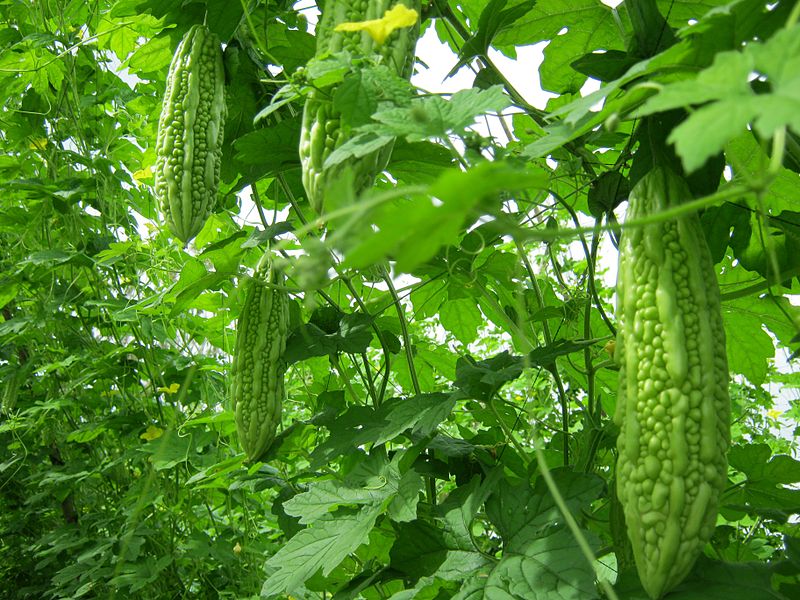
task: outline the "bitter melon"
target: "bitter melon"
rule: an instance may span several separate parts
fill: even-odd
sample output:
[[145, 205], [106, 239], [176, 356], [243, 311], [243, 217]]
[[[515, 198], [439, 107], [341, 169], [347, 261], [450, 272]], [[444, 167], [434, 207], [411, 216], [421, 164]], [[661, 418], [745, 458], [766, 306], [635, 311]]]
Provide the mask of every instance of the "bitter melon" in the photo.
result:
[[[341, 114], [333, 107], [332, 91], [315, 89], [307, 97], [303, 113], [299, 151], [302, 170], [302, 181], [310, 204], [316, 212], [322, 213], [326, 189], [347, 167], [352, 171], [354, 193], [360, 193], [372, 185], [376, 176], [385, 168], [391, 155], [393, 143], [360, 157], [352, 157], [343, 163], [327, 169], [323, 165], [330, 154], [348, 140], [351, 134], [348, 124], [342, 122]], [[323, 7], [316, 38], [316, 56], [347, 50], [355, 56], [380, 55], [382, 62], [407, 80], [412, 73], [416, 43], [419, 33], [419, 20], [414, 26], [395, 29], [382, 44], [376, 43], [366, 31], [334, 31], [338, 24], [381, 19], [386, 11], [400, 4], [419, 13], [420, 0], [360, 0], [353, 2], [342, 0], [328, 0]]]
[[281, 416], [282, 405], [285, 396], [284, 377], [286, 367], [283, 358], [289, 324], [289, 297], [287, 291], [274, 287], [283, 285], [283, 275], [269, 266], [267, 258], [261, 261], [253, 277], [248, 283], [237, 327], [237, 335], [232, 364], [232, 397], [239, 440], [249, 462], [256, 461], [266, 452], [274, 440]]
[[225, 97], [223, 55], [218, 37], [204, 25], [193, 25], [179, 43], [170, 65], [158, 128], [154, 171], [155, 191], [170, 230], [186, 244], [197, 235], [213, 209], [218, 191], [226, 109]]
[[730, 407], [725, 335], [721, 314], [719, 290], [711, 256], [696, 212], [664, 220], [657, 215], [691, 197], [689, 189], [678, 175], [661, 167], [647, 173], [631, 191], [626, 219], [652, 221], [625, 228], [620, 245], [617, 292], [619, 326], [616, 351], [620, 366], [619, 389], [615, 421], [619, 426], [617, 476], [617, 494], [624, 510], [626, 525], [640, 579], [650, 598], [660, 598], [684, 579], [714, 532], [719, 497], [727, 482], [727, 451], [730, 439]]

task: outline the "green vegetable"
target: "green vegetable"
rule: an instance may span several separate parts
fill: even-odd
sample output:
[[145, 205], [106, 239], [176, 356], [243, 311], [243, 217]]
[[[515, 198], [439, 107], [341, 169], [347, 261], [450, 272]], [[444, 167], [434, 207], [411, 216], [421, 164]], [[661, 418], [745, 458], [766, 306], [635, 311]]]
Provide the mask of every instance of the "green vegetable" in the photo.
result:
[[[350, 138], [350, 129], [332, 103], [332, 90], [314, 89], [307, 98], [303, 113], [299, 151], [302, 169], [302, 181], [311, 206], [318, 213], [322, 212], [326, 188], [349, 167], [354, 177], [354, 193], [358, 194], [372, 186], [375, 178], [386, 166], [391, 155], [392, 143], [358, 157], [352, 157], [330, 169], [323, 165], [330, 154]], [[420, 12], [420, 0], [363, 0], [352, 2], [345, 0], [326, 0], [317, 30], [316, 56], [345, 50], [356, 56], [379, 55], [383, 63], [405, 78], [410, 78], [413, 67], [416, 42], [419, 35], [419, 20], [414, 26], [395, 29], [382, 44], [377, 44], [366, 31], [336, 32], [335, 28], [338, 24], [381, 19], [387, 10], [399, 4]]]
[[617, 477], [617, 493], [624, 510], [626, 524], [641, 582], [652, 599], [660, 598], [684, 579], [714, 532], [719, 497], [727, 482], [727, 451], [730, 437], [727, 357], [718, 286], [712, 260], [696, 213], [663, 220], [658, 214], [690, 198], [690, 192], [680, 176], [658, 167], [641, 179], [630, 194], [627, 220], [654, 219], [653, 223], [625, 228], [620, 246], [617, 290], [619, 327], [616, 349], [620, 364], [619, 389], [615, 422], [619, 425]]
[[275, 287], [283, 284], [283, 275], [270, 268], [265, 256], [248, 285], [237, 328], [237, 336], [232, 365], [232, 396], [239, 439], [249, 461], [256, 461], [266, 452], [274, 440], [277, 427], [280, 423], [282, 403], [285, 396], [284, 380], [285, 364], [282, 357], [285, 349], [289, 324], [289, 297], [286, 291]]
[[225, 101], [223, 56], [218, 37], [204, 25], [194, 25], [187, 31], [174, 54], [169, 70], [156, 141], [155, 190], [168, 225], [172, 232], [185, 243], [194, 238], [203, 226], [215, 204], [219, 181], [226, 106]]

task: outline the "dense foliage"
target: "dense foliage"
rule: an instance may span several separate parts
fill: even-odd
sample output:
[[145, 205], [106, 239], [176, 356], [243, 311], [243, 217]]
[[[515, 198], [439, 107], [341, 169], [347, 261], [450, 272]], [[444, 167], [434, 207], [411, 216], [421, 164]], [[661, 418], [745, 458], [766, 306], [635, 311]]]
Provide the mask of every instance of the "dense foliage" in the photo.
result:
[[[644, 599], [616, 490], [618, 370], [613, 343], [618, 327], [614, 281], [620, 238], [637, 228], [697, 213], [721, 291], [731, 403], [730, 450], [715, 529], [694, 569], [667, 599], [800, 598], [800, 462], [798, 458], [800, 307], [800, 3], [781, 0], [628, 0], [613, 9], [597, 0], [427, 0], [420, 3], [417, 76], [451, 55], [427, 50], [436, 39], [455, 54], [451, 73], [472, 73], [472, 88], [441, 94], [353, 47], [317, 55], [311, 1], [47, 0], [0, 3], [0, 119], [0, 395], [0, 598], [87, 598]], [[158, 125], [170, 62], [185, 32], [204, 22], [224, 46], [226, 115], [216, 207], [186, 248], [165, 223], [154, 187]], [[254, 270], [268, 251], [289, 295], [283, 408], [278, 434], [258, 463], [248, 462], [238, 439], [230, 381], [238, 322]], [[304, 105], [324, 93], [349, 137], [324, 159], [333, 170], [321, 215], [310, 206], [302, 182], [299, 148]], [[690, 200], [622, 226], [629, 191], [657, 166], [685, 177]], [[370, 189], [356, 192], [352, 164], [386, 146], [394, 148], [386, 168]], [[536, 78], [535, 65], [507, 60], [532, 44], [544, 51], [537, 78], [550, 99], [544, 105], [511, 82]]]

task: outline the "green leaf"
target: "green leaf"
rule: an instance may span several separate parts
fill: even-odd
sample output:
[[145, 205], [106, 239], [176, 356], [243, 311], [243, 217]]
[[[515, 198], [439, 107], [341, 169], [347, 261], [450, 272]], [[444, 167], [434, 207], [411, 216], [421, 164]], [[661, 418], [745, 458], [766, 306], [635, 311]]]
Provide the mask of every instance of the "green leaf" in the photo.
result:
[[735, 468], [745, 473], [749, 482], [765, 482], [775, 484], [792, 484], [800, 482], [800, 462], [787, 455], [778, 455], [772, 456], [772, 452], [767, 444], [746, 444], [733, 446], [729, 452], [729, 463]]
[[372, 435], [375, 443], [383, 443], [390, 440], [403, 431], [410, 429], [415, 433], [426, 436], [433, 432], [439, 424], [447, 418], [459, 398], [458, 394], [436, 393], [432, 393], [406, 398], [393, 398], [385, 402], [376, 412], [376, 422], [370, 424], [369, 429], [373, 431]]
[[496, 392], [505, 384], [519, 377], [522, 373], [524, 365], [521, 357], [510, 355], [506, 350], [491, 358], [477, 362], [469, 356], [459, 358], [456, 365], [456, 380], [455, 385], [471, 398], [489, 401]]
[[[506, 552], [497, 565], [492, 568], [488, 575], [473, 576], [453, 599], [464, 600], [512, 600], [550, 600], [556, 598], [560, 600], [583, 600], [596, 597], [594, 569], [576, 548], [576, 542], [569, 531], [562, 528], [543, 538], [533, 540], [526, 545], [522, 554]], [[599, 541], [589, 531], [583, 531], [592, 547], [599, 547]]]
[[300, 136], [300, 116], [293, 118], [288, 118], [264, 128], [257, 129], [235, 140], [233, 144], [236, 153], [234, 157], [241, 167], [253, 180], [274, 175], [299, 164], [299, 158], [297, 152]]
[[772, 340], [769, 335], [763, 328], [762, 317], [757, 313], [753, 313], [745, 307], [751, 302], [745, 298], [742, 302], [736, 301], [727, 301], [723, 303], [722, 312], [726, 333], [726, 342], [729, 365], [731, 371], [745, 375], [752, 383], [759, 385], [766, 380], [768, 369], [768, 362], [774, 355], [775, 350]]
[[459, 237], [465, 225], [474, 221], [482, 212], [480, 205], [495, 206], [501, 192], [546, 187], [546, 174], [520, 169], [509, 163], [487, 161], [465, 172], [458, 170], [446, 170], [430, 188], [427, 195], [417, 195], [390, 205], [383, 204], [372, 218], [367, 213], [362, 222], [361, 236], [353, 236], [351, 229], [334, 240], [345, 252], [345, 267], [362, 268], [379, 262], [390, 255], [397, 256], [397, 269], [403, 272], [411, 272], [419, 265], [432, 258], [442, 246], [458, 244]]
[[10, 283], [4, 280], [2, 288], [0, 288], [0, 308], [3, 308], [16, 297], [19, 287], [17, 283]]
[[135, 73], [152, 73], [166, 69], [170, 63], [175, 48], [171, 39], [168, 35], [154, 38], [139, 46], [137, 50], [130, 56], [127, 62], [127, 66]]
[[246, 236], [245, 232], [241, 231], [232, 235], [213, 244], [205, 246], [200, 256], [207, 260], [211, 261], [214, 266], [216, 272], [220, 274], [234, 275], [238, 273], [239, 268], [244, 252], [242, 245], [242, 241]]
[[373, 80], [365, 76], [365, 71], [359, 70], [347, 75], [335, 91], [333, 97], [333, 103], [334, 109], [341, 114], [342, 122], [348, 127], [358, 127], [371, 121], [370, 117], [378, 107], [378, 90], [375, 86]]
[[266, 567], [272, 573], [264, 583], [261, 592], [262, 596], [273, 597], [285, 592], [291, 593], [320, 569], [325, 577], [350, 554], [367, 541], [376, 519], [381, 512], [381, 507], [367, 506], [356, 512], [340, 511], [334, 514], [327, 515], [315, 522], [313, 526], [300, 531], [267, 560]]
[[457, 92], [448, 99], [437, 96], [431, 96], [413, 101], [408, 108], [392, 108], [381, 110], [374, 114], [373, 118], [381, 124], [376, 130], [392, 136], [403, 137], [411, 143], [431, 138], [444, 137], [450, 132], [461, 132], [473, 124], [476, 117], [489, 112], [499, 112], [510, 106], [510, 100], [500, 85], [484, 90], [480, 90], [473, 88]]
[[595, 345], [602, 340], [599, 339], [593, 339], [589, 340], [556, 340], [551, 345], [539, 347], [529, 352], [528, 356], [529, 366], [541, 366], [547, 368], [553, 365], [557, 357], [580, 351], [589, 346]]
[[376, 489], [371, 488], [351, 487], [337, 481], [322, 481], [311, 486], [309, 491], [296, 495], [283, 504], [285, 512], [289, 515], [299, 517], [300, 524], [309, 524], [314, 523], [340, 507], [359, 505], [379, 505], [393, 490], [385, 485]]
[[450, 300], [442, 305], [440, 311], [440, 320], [443, 327], [450, 332], [460, 341], [466, 345], [471, 344], [477, 338], [478, 330], [483, 325], [483, 316], [473, 300], [465, 298]]
[[373, 336], [372, 327], [372, 317], [358, 313], [352, 313], [343, 316], [340, 322], [340, 326], [339, 331], [340, 339], [337, 343], [338, 348], [343, 352], [355, 354], [364, 352], [371, 341]]
[[630, 186], [627, 180], [618, 171], [611, 171], [602, 174], [597, 180], [593, 182], [588, 194], [588, 206], [591, 213], [595, 218], [600, 218], [608, 212], [612, 211], [622, 202], [627, 199], [630, 190]]
[[472, 522], [483, 506], [489, 496], [494, 493], [502, 477], [503, 471], [501, 467], [496, 467], [483, 478], [476, 476], [472, 478], [468, 484], [460, 486], [450, 493], [445, 501], [438, 508], [437, 513], [442, 517], [443, 537], [449, 548], [471, 552], [476, 550], [471, 531]]
[[273, 22], [268, 28], [265, 34], [268, 50], [272, 56], [280, 61], [284, 68], [284, 73], [290, 73], [303, 66], [315, 55], [316, 39], [306, 31], [290, 29], [285, 23]]
[[[596, 50], [623, 50], [622, 43], [611, 9], [591, 0], [552, 0], [548, 2], [537, 2], [525, 16], [517, 20], [516, 27], [507, 29], [498, 34], [495, 40], [495, 47], [509, 51], [515, 46], [522, 46], [550, 40], [544, 51], [544, 61], [540, 68], [541, 86], [545, 90], [560, 94], [579, 91], [586, 77], [569, 66], [575, 58]], [[568, 31], [566, 35], [559, 35], [565, 27]]]
[[600, 53], [588, 53], [573, 61], [570, 66], [578, 72], [603, 82], [608, 82], [623, 76], [626, 71], [636, 63], [639, 59], [631, 56], [626, 52], [619, 50], [610, 50]]
[[85, 427], [74, 431], [69, 434], [66, 439], [70, 442], [81, 443], [86, 443], [96, 438], [106, 432], [107, 428], [103, 425], [98, 427]]
[[185, 264], [182, 270], [178, 281], [164, 297], [164, 301], [175, 301], [169, 315], [174, 316], [189, 308], [200, 295], [207, 290], [218, 289], [223, 283], [228, 281], [230, 274], [222, 272], [208, 271], [202, 261], [191, 257]]
[[[742, 51], [718, 53], [711, 66], [701, 71], [692, 79], [669, 84], [642, 107], [638, 114], [645, 115], [694, 104], [706, 104], [695, 111], [673, 131], [668, 140], [674, 144], [687, 172], [695, 171], [752, 123], [759, 134], [765, 138], [771, 137], [776, 128], [788, 125], [800, 131], [800, 80], [792, 66], [800, 63], [800, 26], [780, 31], [765, 42], [752, 42]], [[750, 85], [750, 76], [753, 71], [765, 74], [772, 87], [772, 92], [756, 95]]]
[[[377, 466], [374, 476], [363, 478], [353, 474], [345, 481], [330, 480], [318, 482], [309, 487], [308, 491], [297, 495], [284, 503], [283, 507], [286, 513], [300, 518], [301, 525], [314, 523], [340, 507], [363, 505], [368, 505], [380, 507], [397, 495], [401, 480], [399, 464], [406, 452], [400, 452], [393, 458], [390, 464], [378, 458], [371, 459]], [[408, 494], [408, 487], [414, 480], [413, 476], [411, 481], [406, 481], [404, 493]]]
[[437, 315], [440, 307], [447, 297], [446, 294], [447, 282], [435, 280], [414, 288], [410, 295], [416, 320], [422, 320]]
[[424, 487], [424, 482], [422, 476], [414, 470], [410, 469], [403, 474], [398, 484], [396, 495], [388, 505], [387, 514], [394, 522], [413, 522], [417, 517], [417, 507], [420, 500], [420, 493]]
[[737, 221], [730, 243], [736, 258], [745, 269], [756, 272], [766, 279], [787, 281], [793, 277], [789, 274], [800, 272], [800, 212], [792, 211], [784, 211], [773, 216], [760, 214], [757, 209], [748, 207], [740, 209], [739, 213], [744, 213]]
[[442, 376], [451, 381], [455, 381], [455, 371], [458, 358], [456, 355], [450, 352], [443, 352], [442, 349], [435, 346], [426, 347], [418, 345], [415, 348], [416, 356], [434, 368], [437, 374]]
[[[288, 221], [281, 221], [283, 222], [274, 223], [263, 229], [258, 229], [254, 230], [248, 239], [240, 245], [242, 250], [261, 246], [265, 246], [279, 235], [294, 231], [294, 225]], [[233, 237], [239, 238], [234, 235]]]
[[506, 9], [507, 0], [492, 0], [482, 9], [476, 33], [464, 42], [459, 53], [459, 60], [449, 73], [448, 77], [452, 76], [463, 66], [469, 63], [472, 58], [487, 56], [488, 50], [494, 38], [499, 32], [510, 28], [518, 19], [526, 14], [537, 2], [530, 0], [517, 3]]
[[724, 508], [741, 511], [754, 516], [758, 516], [781, 523], [787, 522], [790, 516], [800, 512], [800, 490], [779, 486], [767, 481], [762, 481], [751, 483], [746, 483], [724, 497]]
[[449, 546], [441, 530], [432, 524], [421, 520], [399, 525], [397, 539], [390, 552], [390, 566], [412, 579], [420, 578], [434, 575], [441, 579], [458, 582], [488, 563], [487, 559], [477, 551], [461, 550]]
[[[545, 535], [554, 527], [563, 526], [563, 517], [542, 477], [538, 477], [533, 488], [526, 484], [513, 486], [504, 480], [486, 504], [487, 516], [495, 524], [509, 551], [520, 552], [530, 540]], [[572, 513], [578, 513], [599, 497], [603, 488], [603, 481], [598, 476], [575, 472], [566, 468], [558, 468], [551, 472], [554, 482]]]
[[400, 138], [395, 143], [388, 169], [397, 180], [405, 184], [430, 184], [446, 169], [452, 167], [453, 161], [452, 154], [440, 145], [428, 142], [420, 142], [410, 143]]
[[[725, 154], [732, 167], [734, 175], [737, 179], [747, 182], [760, 178], [770, 159], [762, 146], [752, 132], [746, 132], [733, 140], [725, 147]], [[780, 169], [774, 177], [770, 178], [768, 187], [762, 193], [760, 197], [761, 204], [768, 214], [775, 215], [784, 211], [797, 210], [796, 197], [797, 174], [785, 169]], [[746, 211], [754, 208], [739, 200], [736, 205], [746, 207]]]
[[733, 203], [726, 203], [718, 207], [714, 206], [706, 209], [700, 217], [712, 257], [715, 264], [723, 260], [729, 244], [732, 244], [736, 234], [731, 235], [731, 230], [738, 231], [749, 226], [749, 213], [743, 208]]
[[462, 397], [458, 394], [431, 393], [407, 398], [397, 397], [389, 399], [377, 409], [360, 406], [349, 407], [346, 412], [330, 422], [324, 423], [330, 432], [329, 438], [315, 449], [312, 455], [315, 463], [323, 464], [332, 457], [346, 453], [365, 444], [384, 444], [409, 430], [416, 435], [427, 436], [434, 432], [439, 424], [448, 417], [456, 402]]
[[373, 334], [371, 318], [359, 313], [355, 313], [342, 316], [335, 331], [327, 333], [313, 323], [308, 323], [300, 327], [289, 336], [282, 359], [289, 365], [316, 356], [334, 355], [340, 352], [346, 353], [359, 354], [365, 351], [372, 341]]
[[143, 452], [150, 455], [150, 461], [155, 469], [158, 471], [172, 468], [181, 463], [188, 461], [190, 453], [193, 449], [193, 435], [187, 435], [182, 436], [173, 430], [166, 430], [162, 436], [149, 442], [142, 447]]
[[323, 166], [326, 169], [330, 169], [336, 166], [344, 163], [353, 158], [360, 158], [380, 151], [394, 142], [394, 137], [377, 133], [373, 131], [369, 131], [354, 135], [343, 144], [335, 149], [326, 159]]
[[73, 252], [69, 252], [57, 249], [52, 249], [32, 253], [19, 264], [42, 265], [59, 265], [68, 263], [76, 259], [78, 254]]
[[716, 102], [698, 109], [671, 133], [667, 141], [675, 144], [677, 154], [681, 157], [684, 170], [690, 174], [704, 165], [708, 159], [719, 152], [731, 140], [745, 130], [757, 113], [761, 100], [755, 97], [744, 98], [740, 97]]

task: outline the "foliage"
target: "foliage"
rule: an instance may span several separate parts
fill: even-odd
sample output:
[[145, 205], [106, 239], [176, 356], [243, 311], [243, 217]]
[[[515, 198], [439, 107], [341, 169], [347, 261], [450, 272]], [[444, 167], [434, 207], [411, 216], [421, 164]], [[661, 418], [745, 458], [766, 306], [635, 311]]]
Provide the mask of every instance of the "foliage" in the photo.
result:
[[[800, 342], [800, 211], [797, 199], [800, 168], [800, 10], [795, 2], [742, 0], [628, 0], [614, 9], [594, 0], [430, 0], [421, 4], [422, 35], [443, 41], [475, 75], [473, 88], [448, 95], [418, 89], [369, 60], [353, 61], [339, 52], [316, 58], [307, 3], [124, 0], [50, 1], [0, 5], [2, 111], [0, 201], [0, 598], [526, 598], [643, 598], [614, 490], [616, 369], [609, 352], [615, 328], [613, 271], [627, 192], [657, 164], [685, 174], [694, 199], [677, 210], [699, 213], [722, 292], [732, 404], [730, 466], [714, 535], [694, 571], [668, 598], [791, 598], [800, 596], [800, 467], [795, 436], [800, 418], [796, 351]], [[184, 32], [205, 21], [225, 46], [227, 113], [217, 207], [186, 249], [163, 225], [153, 187], [157, 127], [169, 63]], [[262, 462], [248, 464], [238, 444], [230, 390], [231, 360], [245, 281], [267, 248], [281, 258], [292, 300], [282, 424]], [[303, 103], [317, 89], [337, 89], [330, 102], [351, 123], [353, 136], [328, 158], [342, 163], [395, 141], [390, 163], [373, 188], [356, 195], [346, 172], [331, 185], [322, 218], [313, 212], [303, 192], [298, 151]], [[510, 81], [498, 57], [545, 41], [538, 79], [551, 98], [544, 108], [535, 106]]]

